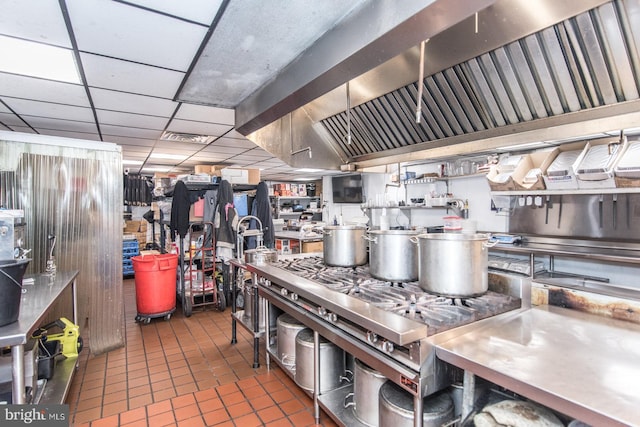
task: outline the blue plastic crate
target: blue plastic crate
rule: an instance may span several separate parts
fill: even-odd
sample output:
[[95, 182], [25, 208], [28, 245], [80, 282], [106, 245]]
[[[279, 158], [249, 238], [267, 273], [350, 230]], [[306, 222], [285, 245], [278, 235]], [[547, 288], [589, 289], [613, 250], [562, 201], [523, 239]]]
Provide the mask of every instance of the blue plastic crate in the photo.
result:
[[137, 240], [123, 240], [123, 250], [128, 249], [134, 249], [138, 250], [139, 248], [139, 244]]
[[123, 258], [128, 258], [132, 256], [135, 256], [139, 254], [139, 251], [137, 247], [135, 248], [123, 249]]

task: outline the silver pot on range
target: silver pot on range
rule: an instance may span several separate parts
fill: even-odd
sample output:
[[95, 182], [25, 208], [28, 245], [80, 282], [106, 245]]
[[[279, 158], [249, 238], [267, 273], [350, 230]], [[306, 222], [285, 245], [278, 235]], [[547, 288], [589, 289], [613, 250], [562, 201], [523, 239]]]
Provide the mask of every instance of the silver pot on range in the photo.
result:
[[323, 230], [323, 260], [326, 265], [337, 267], [354, 267], [366, 264], [368, 260], [366, 238], [366, 227], [353, 225], [344, 225], [340, 226], [325, 226]]
[[497, 242], [489, 243], [489, 234], [428, 233], [417, 235], [419, 264], [418, 268], [419, 284], [421, 288], [430, 293], [443, 296], [458, 298], [474, 297], [484, 294], [488, 289], [488, 248], [494, 246]]
[[422, 232], [418, 230], [370, 230], [366, 238], [369, 242], [369, 271], [372, 276], [379, 279], [394, 282], [409, 282], [418, 280], [418, 249], [415, 243], [410, 239], [419, 235]]

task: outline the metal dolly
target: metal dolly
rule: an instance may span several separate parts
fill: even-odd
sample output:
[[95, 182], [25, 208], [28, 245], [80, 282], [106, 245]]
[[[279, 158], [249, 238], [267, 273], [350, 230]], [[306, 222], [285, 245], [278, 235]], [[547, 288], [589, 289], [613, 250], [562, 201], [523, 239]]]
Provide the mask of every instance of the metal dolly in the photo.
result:
[[[179, 289], [183, 312], [186, 317], [191, 316], [193, 309], [210, 305], [215, 307], [220, 311], [224, 311], [226, 307], [226, 299], [223, 292], [219, 288], [216, 272], [215, 244], [214, 239], [214, 224], [210, 222], [190, 223], [188, 234], [192, 240], [195, 235], [199, 235], [196, 246], [190, 245], [188, 261], [181, 252], [180, 260]], [[205, 235], [211, 232], [211, 246], [205, 246]], [[201, 227], [201, 230], [195, 229]]]

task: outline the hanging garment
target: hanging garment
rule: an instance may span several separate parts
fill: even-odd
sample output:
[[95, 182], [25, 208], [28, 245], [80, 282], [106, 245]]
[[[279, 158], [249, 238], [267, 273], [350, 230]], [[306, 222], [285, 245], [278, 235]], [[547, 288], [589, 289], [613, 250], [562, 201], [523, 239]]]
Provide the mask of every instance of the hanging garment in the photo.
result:
[[172, 199], [170, 223], [171, 240], [175, 240], [176, 235], [183, 237], [187, 234], [189, 227], [189, 213], [191, 202], [189, 191], [184, 181], [178, 180], [174, 187]]
[[[257, 217], [260, 221], [262, 225], [263, 237], [263, 245], [268, 248], [275, 248], [275, 240], [271, 205], [269, 200], [268, 189], [268, 185], [262, 180], [258, 185], [255, 198], [252, 205], [251, 215]], [[251, 236], [247, 238], [247, 249], [255, 249], [257, 245], [257, 240], [255, 236]], [[249, 229], [258, 229], [258, 221], [252, 218], [249, 225]]]
[[216, 231], [215, 235], [216, 255], [225, 261], [234, 258], [234, 252], [236, 245], [238, 217], [237, 212], [233, 204], [233, 192], [231, 184], [225, 180], [221, 180], [217, 197], [218, 201], [217, 206], [214, 223]]

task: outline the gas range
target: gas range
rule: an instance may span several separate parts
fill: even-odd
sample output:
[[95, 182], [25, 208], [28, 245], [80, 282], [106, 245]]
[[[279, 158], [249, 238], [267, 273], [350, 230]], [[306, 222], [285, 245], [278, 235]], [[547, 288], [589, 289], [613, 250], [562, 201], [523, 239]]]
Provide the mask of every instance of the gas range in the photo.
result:
[[351, 268], [326, 266], [320, 256], [277, 261], [274, 265], [322, 285], [329, 289], [343, 293], [368, 303], [383, 310], [426, 324], [428, 336], [512, 310], [520, 307], [520, 299], [490, 291], [480, 296], [471, 298], [452, 298], [435, 295], [426, 292], [415, 282], [394, 283], [377, 279], [371, 276], [367, 265]]
[[[247, 264], [243, 267], [252, 273], [259, 295], [268, 302], [267, 317], [273, 307], [291, 315], [372, 368], [378, 371], [416, 396], [426, 396], [450, 385], [453, 373], [450, 366], [436, 359], [435, 346], [464, 329], [480, 326], [485, 319], [520, 309], [521, 299], [506, 294], [490, 291], [478, 297], [459, 299], [432, 295], [421, 289], [417, 282], [395, 283], [380, 280], [371, 276], [367, 265], [350, 268], [326, 266], [321, 257], [297, 255], [273, 263]], [[270, 333], [267, 328], [267, 341], [271, 346]]]

